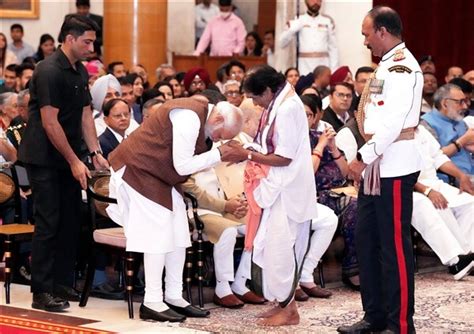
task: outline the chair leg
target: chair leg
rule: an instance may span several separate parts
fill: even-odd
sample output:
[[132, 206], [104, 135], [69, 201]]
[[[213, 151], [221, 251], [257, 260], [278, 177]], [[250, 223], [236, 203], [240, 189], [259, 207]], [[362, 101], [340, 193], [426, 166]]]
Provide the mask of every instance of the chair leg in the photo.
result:
[[4, 255], [5, 257], [5, 270], [4, 268], [5, 276], [5, 286], [6, 300], [6, 304], [10, 304], [10, 289], [12, 270], [13, 266], [12, 265], [12, 241], [7, 239], [4, 241], [5, 249]]
[[186, 271], [185, 282], [188, 301], [191, 305], [195, 304], [193, 302], [191, 289], [193, 269], [193, 255], [194, 253], [192, 245], [191, 247], [186, 248], [186, 261], [185, 266]]
[[198, 283], [198, 295], [199, 305], [202, 309], [204, 307], [203, 296], [203, 271], [204, 263], [203, 254], [204, 256], [203, 244], [202, 231], [198, 229], [198, 241], [197, 239], [198, 245], [197, 263]]
[[92, 287], [92, 286], [94, 279], [96, 263], [96, 249], [97, 245], [93, 244], [92, 249], [90, 253], [86, 271], [86, 277], [79, 305], [81, 307], [85, 307], [87, 303]]
[[129, 318], [132, 319], [134, 318], [133, 301], [133, 287], [134, 283], [133, 282], [134, 272], [133, 267], [134, 269], [134, 257], [132, 253], [130, 252], [126, 252], [125, 257], [125, 273], [126, 291], [128, 306]]
[[325, 284], [323, 268], [323, 261], [321, 260], [319, 260], [318, 269], [319, 277], [321, 288], [325, 288]]

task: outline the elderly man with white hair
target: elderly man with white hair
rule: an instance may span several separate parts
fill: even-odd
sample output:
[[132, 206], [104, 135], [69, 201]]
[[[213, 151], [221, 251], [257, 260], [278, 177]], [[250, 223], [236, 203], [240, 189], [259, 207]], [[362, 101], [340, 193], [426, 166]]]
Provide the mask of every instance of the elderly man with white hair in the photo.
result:
[[[93, 114], [97, 135], [98, 137], [106, 130], [107, 126], [104, 120], [104, 116], [102, 112], [102, 108], [108, 101], [112, 99], [121, 97], [122, 93], [121, 85], [120, 84], [116, 77], [111, 74], [106, 75], [101, 77], [95, 81], [90, 91], [92, 99]], [[134, 119], [130, 119], [130, 124], [125, 133], [128, 136], [132, 132], [140, 126]]]
[[[229, 165], [225, 162], [214, 167], [208, 168], [192, 175], [183, 185], [183, 189], [196, 197], [199, 203], [198, 213], [204, 224], [204, 232], [209, 240], [214, 245], [213, 253], [216, 281], [215, 293], [213, 299], [215, 304], [228, 308], [238, 308], [244, 306], [244, 303], [261, 304], [265, 302], [264, 298], [255, 294], [246, 287], [246, 282], [249, 277], [250, 267], [250, 252], [244, 250], [237, 272], [234, 277], [234, 262], [233, 255], [237, 237], [245, 235], [245, 218], [248, 208], [243, 192], [245, 162]], [[243, 116], [243, 128], [235, 140], [243, 144], [251, 143], [257, 131], [260, 117], [262, 113], [262, 109], [254, 105], [251, 99], [246, 99], [240, 106]]]
[[[185, 259], [185, 249], [191, 245], [185, 206], [182, 195], [181, 185], [191, 174], [216, 165], [222, 161], [231, 161], [233, 151], [228, 144], [212, 149], [212, 142], [231, 139], [240, 132], [242, 125], [242, 116], [240, 110], [226, 102], [221, 102], [216, 105], [209, 104], [206, 98], [199, 96], [168, 101], [160, 107], [159, 111], [151, 114], [148, 120], [121, 143], [109, 156], [112, 172], [110, 187], [110, 195], [117, 198], [117, 204], [106, 209], [113, 220], [124, 227], [127, 243], [127, 251], [144, 253], [145, 284], [146, 289], [143, 303], [140, 308], [140, 318], [146, 320], [181, 322], [187, 317], [206, 317], [210, 312], [194, 307], [182, 298], [182, 277]], [[163, 299], [162, 276], [165, 267], [165, 295]]]

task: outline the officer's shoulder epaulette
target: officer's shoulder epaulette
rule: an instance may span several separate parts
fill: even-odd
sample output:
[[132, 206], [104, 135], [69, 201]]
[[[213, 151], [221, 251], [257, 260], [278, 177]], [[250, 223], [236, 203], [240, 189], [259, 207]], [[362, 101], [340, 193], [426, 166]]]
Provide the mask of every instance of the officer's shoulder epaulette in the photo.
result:
[[334, 19], [330, 16], [326, 14], [319, 14], [323, 17], [328, 18], [333, 26], [333, 30], [335, 27], [335, 23]]
[[390, 72], [403, 73], [407, 72], [406, 73], [410, 74], [412, 71], [411, 69], [406, 66], [402, 65], [394, 65], [388, 69], [389, 71]]

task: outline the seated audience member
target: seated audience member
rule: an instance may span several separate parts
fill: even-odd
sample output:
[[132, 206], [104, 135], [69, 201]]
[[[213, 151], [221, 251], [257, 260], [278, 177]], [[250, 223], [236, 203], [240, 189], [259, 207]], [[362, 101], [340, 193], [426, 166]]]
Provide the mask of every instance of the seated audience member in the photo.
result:
[[226, 75], [228, 80], [235, 80], [241, 83], [245, 75], [246, 69], [245, 65], [239, 61], [237, 60], [232, 60], [227, 64], [226, 69]]
[[264, 33], [264, 37], [262, 50], [262, 54], [263, 56], [267, 55], [267, 64], [270, 66], [275, 67], [275, 54], [274, 56], [275, 48], [275, 31], [273, 30], [269, 30]]
[[185, 89], [189, 96], [199, 93], [205, 90], [209, 86], [210, 82], [210, 78], [208, 72], [204, 68], [196, 67], [186, 72], [183, 80]]
[[141, 114], [142, 104], [142, 97], [144, 90], [144, 82], [142, 77], [135, 73], [132, 73], [127, 75], [128, 78], [131, 82], [133, 79], [133, 94], [135, 98], [136, 104], [140, 107], [137, 109]]
[[12, 42], [8, 44], [8, 49], [13, 52], [16, 56], [18, 63], [22, 63], [25, 58], [33, 56], [34, 50], [32, 46], [27, 43], [23, 40], [24, 34], [24, 30], [22, 25], [17, 23], [11, 24], [10, 30]]
[[4, 131], [11, 125], [12, 120], [19, 116], [17, 105], [17, 98], [18, 94], [10, 92], [0, 94], [0, 126]]
[[241, 54], [244, 49], [245, 37], [247, 33], [243, 21], [236, 15], [232, 11], [233, 8], [231, 0], [219, 0], [220, 15], [213, 17], [206, 26], [193, 54], [193, 55], [198, 56], [205, 52], [210, 45], [210, 56], [229, 56]]
[[229, 63], [222, 63], [224, 64], [220, 65], [216, 72], [217, 81], [215, 82], [215, 86], [218, 88], [221, 93], [223, 93], [223, 85], [228, 79], [226, 73], [226, 68], [228, 64]]
[[[334, 85], [338, 83], [343, 82], [347, 83], [353, 86], [354, 82], [353, 83], [352, 73], [349, 68], [348, 66], [341, 66], [335, 71], [331, 74], [330, 84], [330, 88], [334, 87]], [[325, 96], [327, 97], [323, 98], [322, 103], [323, 110], [325, 110], [329, 105], [330, 100], [329, 96]], [[353, 110], [349, 109], [351, 114], [352, 114]], [[351, 107], [352, 105], [352, 100], [351, 102]], [[354, 97], [354, 93], [353, 91], [353, 95]]]
[[11, 64], [6, 67], [4, 71], [3, 84], [0, 85], [0, 94], [6, 92], [16, 92], [17, 90], [17, 82], [16, 69], [17, 65], [15, 64]]
[[337, 131], [346, 124], [351, 117], [350, 110], [351, 105], [353, 96], [353, 87], [351, 84], [344, 82], [340, 82], [335, 84], [331, 85], [331, 88], [329, 98], [330, 102], [328, 107], [324, 111], [323, 115], [322, 120], [328, 123]]
[[100, 60], [96, 59], [85, 62], [85, 64], [84, 64], [88, 73], [89, 78], [88, 81], [89, 85], [89, 89], [91, 89], [96, 80], [101, 76], [105, 75], [104, 66]]
[[132, 119], [137, 123], [140, 124], [142, 121], [141, 106], [137, 103], [137, 99], [134, 93], [134, 87], [137, 76], [135, 73], [131, 75], [127, 75], [124, 77], [118, 79], [120, 83], [122, 92], [121, 98], [127, 102], [130, 108], [132, 114], [131, 115]]
[[173, 88], [169, 82], [165, 81], [160, 81], [153, 86], [153, 89], [157, 90], [158, 92], [162, 93], [166, 101], [174, 99], [174, 92]]
[[422, 100], [421, 111], [421, 115], [431, 111], [434, 107], [434, 94], [438, 87], [437, 80], [434, 74], [430, 72], [424, 72], [423, 74], [424, 82], [422, 94], [423, 99]]
[[309, 74], [301, 76], [299, 78], [294, 86], [295, 90], [298, 95], [303, 95], [303, 91], [307, 89], [311, 89], [315, 92], [313, 93], [319, 96], [319, 93], [316, 88], [313, 87], [314, 80], [313, 75], [314, 74], [310, 73]]
[[464, 79], [459, 77], [451, 80], [449, 83], [457, 86], [461, 89], [464, 94], [466, 98], [466, 100], [467, 108], [464, 114], [466, 116], [470, 115], [474, 115], [474, 111], [473, 98], [474, 98], [473, 91], [473, 87], [471, 83]]
[[455, 66], [453, 66], [449, 68], [445, 77], [445, 83], [449, 83], [452, 79], [457, 78], [462, 78], [463, 76], [463, 71], [461, 67]]
[[177, 98], [184, 97], [183, 94], [183, 90], [182, 86], [176, 77], [172, 77], [168, 79], [164, 82], [170, 83], [168, 84], [172, 87], [173, 97], [173, 98]]
[[322, 98], [323, 98], [329, 95], [329, 90], [328, 88], [330, 84], [331, 75], [331, 71], [330, 68], [324, 65], [319, 65], [314, 69], [313, 74], [312, 72], [314, 81], [312, 85], [318, 92], [318, 95]]
[[164, 102], [162, 103], [166, 102], [166, 100], [165, 95], [161, 92], [153, 88], [151, 88], [143, 92], [142, 99], [144, 104], [148, 101], [155, 98], [160, 100]]
[[43, 34], [40, 38], [39, 45], [37, 51], [33, 56], [33, 57], [37, 63], [38, 62], [53, 54], [56, 49], [55, 45], [55, 41], [53, 37], [51, 35], [47, 34]]
[[[341, 226], [341, 230], [345, 245], [342, 266], [342, 278], [343, 282], [353, 289], [359, 289], [358, 264], [355, 247], [354, 233], [357, 222], [357, 199], [350, 197], [334, 197], [330, 189], [341, 187], [346, 185], [346, 177], [348, 170], [347, 162], [344, 155], [337, 147], [335, 143], [335, 133], [331, 125], [322, 120], [321, 103], [321, 99], [314, 95], [301, 96], [306, 111], [310, 128], [315, 128], [310, 130], [310, 139], [312, 151], [312, 159], [315, 172], [315, 180], [319, 203], [328, 207], [334, 211], [336, 215], [340, 215]], [[324, 242], [314, 243], [316, 247], [320, 248], [320, 256], [307, 263], [313, 263], [313, 271], [329, 244], [335, 231], [336, 226], [333, 226], [332, 235], [330, 232], [332, 226], [326, 225], [325, 236], [323, 237]], [[309, 271], [307, 271], [306, 277], [309, 277]], [[331, 221], [326, 221], [327, 225]], [[304, 264], [305, 269], [308, 264]]]
[[3, 72], [6, 67], [11, 64], [18, 64], [18, 60], [16, 56], [13, 52], [8, 49], [7, 41], [7, 37], [4, 33], [0, 32], [0, 54], [2, 58], [0, 58], [0, 79], [3, 78]]
[[103, 154], [104, 158], [108, 158], [109, 153], [119, 145], [126, 136], [126, 131], [130, 124], [131, 115], [130, 110], [126, 101], [120, 98], [115, 98], [105, 103], [103, 108], [104, 120], [107, 126], [106, 130], [99, 136], [99, 141]]
[[141, 64], [137, 64], [132, 66], [129, 72], [131, 73], [135, 73], [140, 76], [143, 80], [143, 87], [145, 90], [149, 88], [150, 86], [150, 84], [148, 80], [148, 74], [146, 68]]
[[464, 73], [463, 79], [467, 80], [468, 81], [474, 86], [474, 70], [472, 70], [468, 71], [465, 75]]
[[35, 69], [35, 65], [30, 63], [22, 63], [16, 67], [16, 74], [18, 82], [18, 91], [23, 90], [27, 88], [27, 84], [32, 77]]
[[19, 146], [26, 126], [28, 118], [28, 105], [30, 97], [29, 90], [25, 89], [18, 93], [16, 102], [18, 115], [12, 119], [8, 128], [7, 129], [6, 134], [9, 140], [17, 150]]
[[[443, 264], [449, 266], [449, 270], [456, 281], [469, 274], [474, 266], [474, 186], [467, 175], [460, 170], [441, 150], [439, 143], [423, 126], [419, 126], [415, 134], [415, 139], [423, 159], [423, 168], [418, 178], [413, 197], [413, 211], [412, 224], [438, 256]], [[436, 174], [437, 169], [458, 179], [461, 191], [438, 178]]]
[[262, 55], [262, 51], [263, 43], [260, 37], [257, 32], [252, 31], [252, 32], [247, 33], [247, 34], [245, 38], [245, 46], [243, 51], [243, 55], [246, 56], [260, 56]]
[[[1, 126], [0, 122], [0, 163], [7, 162], [5, 161], [14, 162], [17, 160], [17, 151], [13, 145], [9, 141], [5, 133], [5, 129]], [[13, 207], [9, 201], [4, 204], [0, 204], [0, 219], [2, 222], [2, 224], [11, 224], [14, 220], [15, 210], [14, 205]], [[0, 116], [4, 113], [0, 108]]]
[[[245, 235], [245, 224], [243, 219], [247, 213], [248, 207], [246, 199], [242, 197], [245, 162], [230, 166], [224, 163], [197, 173], [191, 176], [183, 185], [183, 189], [195, 195], [198, 201], [200, 208], [198, 213], [204, 222], [204, 230], [210, 242], [214, 244], [213, 253], [215, 266], [216, 284], [214, 299], [215, 304], [228, 308], [235, 308], [242, 307], [244, 303], [257, 304], [262, 304], [265, 300], [248, 289], [245, 284], [250, 270], [250, 253], [244, 250], [235, 276], [233, 254], [237, 236]], [[243, 120], [244, 124], [241, 133], [234, 139], [244, 144], [252, 142], [257, 130], [260, 117], [262, 111], [254, 106], [252, 100], [247, 100], [242, 104]], [[235, 182], [236, 178], [241, 182]]]
[[176, 75], [176, 71], [174, 67], [172, 65], [168, 64], [161, 64], [155, 71], [157, 82], [163, 81], [168, 77], [172, 77]]
[[238, 107], [241, 103], [243, 99], [243, 96], [241, 90], [241, 83], [235, 80], [228, 80], [224, 85], [224, 93], [223, 93], [226, 98], [228, 102]]
[[436, 67], [432, 56], [430, 55], [424, 55], [426, 56], [422, 56], [418, 61], [418, 62], [423, 73], [428, 72], [436, 74]]
[[374, 70], [372, 67], [367, 66], [363, 66], [363, 67], [358, 68], [355, 75], [354, 86], [354, 94], [350, 110], [354, 111], [357, 110], [360, 101], [360, 97], [365, 86], [367, 82], [370, 78]]
[[[93, 114], [97, 135], [98, 137], [105, 131], [106, 125], [103, 116], [102, 109], [105, 103], [114, 98], [120, 98], [122, 94], [122, 89], [120, 83], [112, 74], [108, 74], [97, 79], [91, 89], [92, 104], [93, 110]], [[129, 129], [127, 129], [126, 134], [128, 135], [139, 126], [133, 119], [131, 122]]]
[[[466, 97], [459, 86], [452, 84], [445, 84], [438, 89], [434, 96], [434, 104], [436, 109], [422, 116], [421, 124], [426, 127], [441, 145], [443, 153], [447, 155], [457, 167], [474, 179], [474, 166], [472, 161], [470, 155], [474, 150], [474, 129], [469, 129], [467, 125], [463, 120], [468, 104]], [[439, 173], [439, 177], [444, 181], [448, 181], [448, 176]]]
[[291, 67], [287, 69], [284, 74], [287, 81], [294, 87], [295, 87], [300, 77], [300, 74], [297, 68], [293, 67]]
[[121, 61], [116, 61], [109, 63], [107, 67], [107, 73], [110, 74], [111, 74], [118, 79], [126, 76], [127, 75], [127, 71], [123, 62]]
[[157, 112], [159, 108], [165, 101], [164, 97], [160, 98], [154, 98], [150, 99], [144, 103], [142, 113], [143, 111], [143, 122], [147, 122], [146, 121], [153, 113]]

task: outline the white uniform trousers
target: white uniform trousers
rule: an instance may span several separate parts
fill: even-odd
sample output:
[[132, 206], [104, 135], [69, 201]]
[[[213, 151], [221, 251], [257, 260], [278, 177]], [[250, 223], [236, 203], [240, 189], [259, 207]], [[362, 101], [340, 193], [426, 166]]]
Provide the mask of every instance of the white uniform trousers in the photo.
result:
[[444, 265], [449, 265], [459, 255], [467, 254], [471, 251], [471, 247], [467, 239], [467, 233], [472, 233], [472, 218], [474, 213], [472, 211], [472, 203], [455, 208], [450, 208], [442, 210], [436, 209], [429, 198], [422, 194], [415, 192], [413, 195], [413, 207], [412, 226], [419, 232], [423, 238], [436, 254]]
[[[300, 279], [300, 282], [309, 283], [314, 281], [313, 273], [323, 255], [326, 251], [330, 244], [337, 228], [338, 222], [338, 218], [332, 209], [324, 205], [318, 203], [318, 217], [312, 220], [312, 224], [311, 229], [313, 233], [310, 240], [310, 247], [305, 257]], [[303, 248], [306, 250], [307, 245], [295, 244], [296, 248]]]

